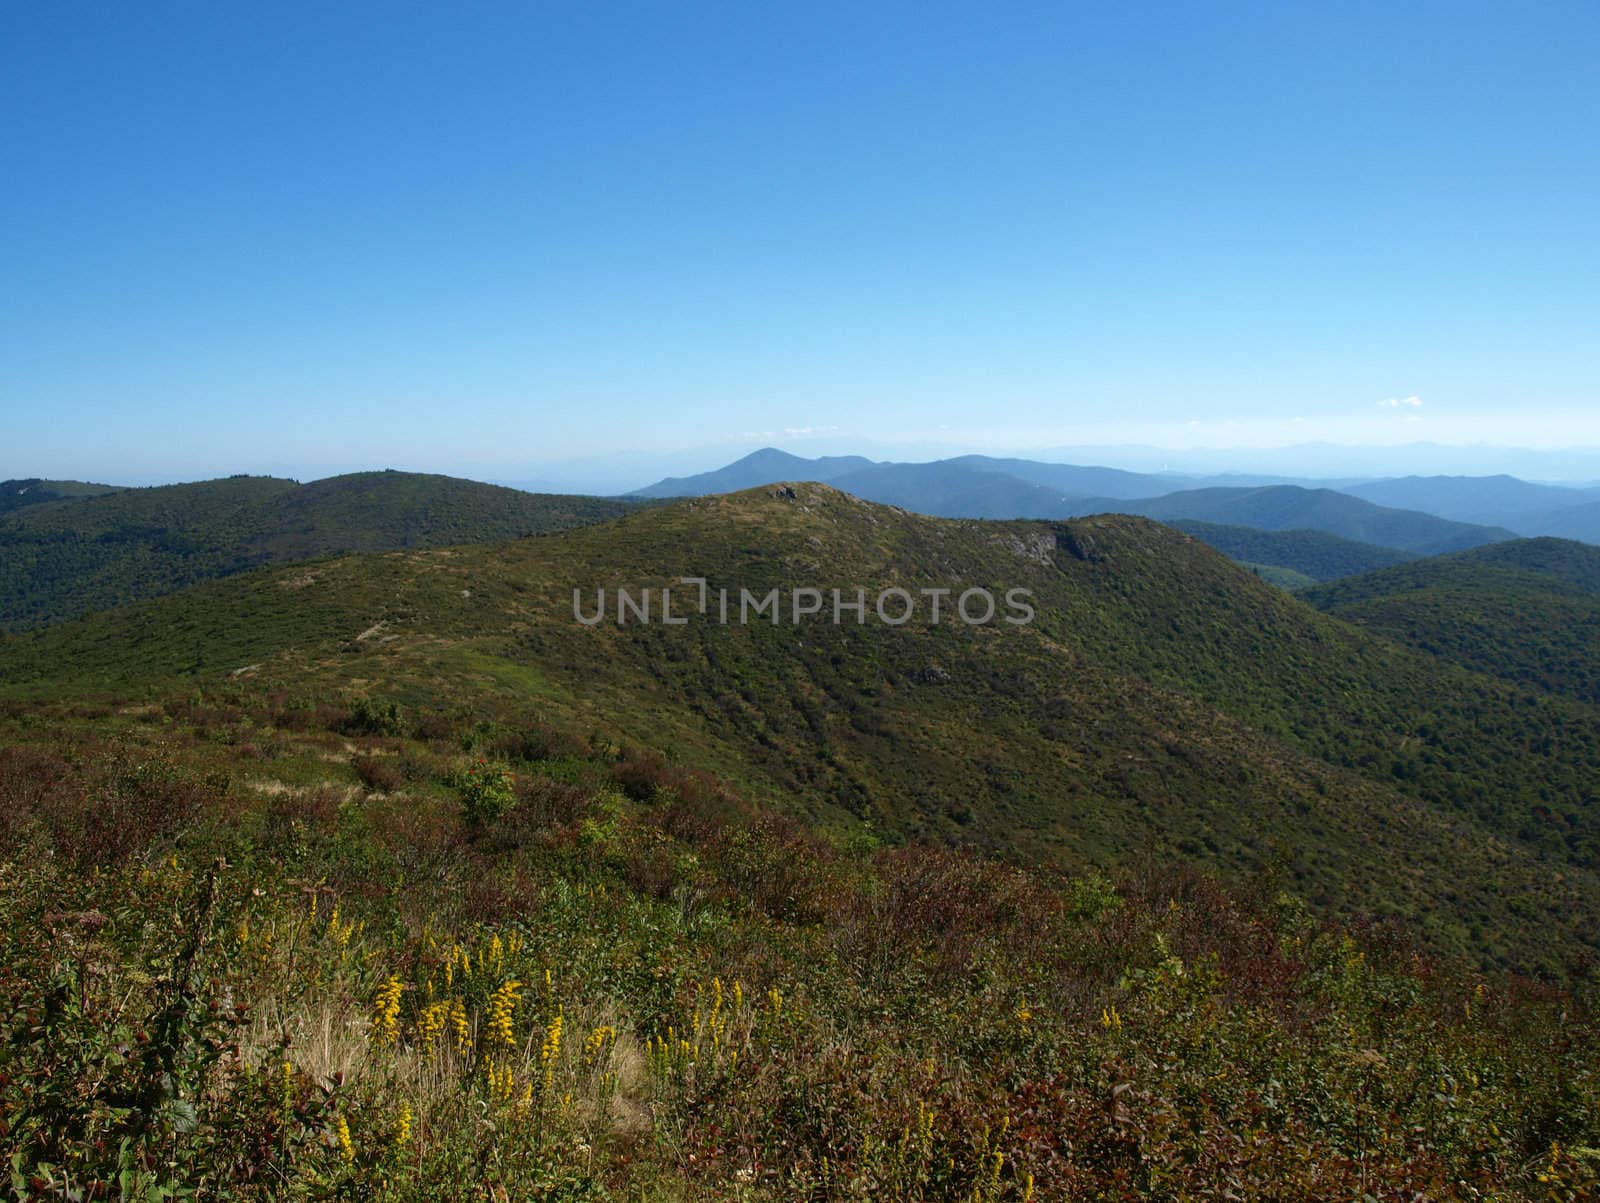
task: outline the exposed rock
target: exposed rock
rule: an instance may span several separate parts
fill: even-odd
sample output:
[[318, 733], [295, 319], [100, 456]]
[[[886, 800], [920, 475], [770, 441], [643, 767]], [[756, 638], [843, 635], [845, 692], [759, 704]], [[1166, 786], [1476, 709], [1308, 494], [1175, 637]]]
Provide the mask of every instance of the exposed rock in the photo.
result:
[[1096, 563], [1103, 561], [1104, 556], [1098, 549], [1093, 537], [1086, 533], [1079, 533], [1071, 528], [1063, 526], [1056, 529], [1056, 546], [1082, 561]]

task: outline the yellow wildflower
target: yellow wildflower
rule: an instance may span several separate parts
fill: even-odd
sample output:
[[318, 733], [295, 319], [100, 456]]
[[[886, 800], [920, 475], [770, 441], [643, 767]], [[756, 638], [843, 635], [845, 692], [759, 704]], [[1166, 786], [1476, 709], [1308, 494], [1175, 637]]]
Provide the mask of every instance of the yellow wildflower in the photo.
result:
[[552, 1081], [556, 1060], [559, 1056], [561, 1049], [563, 1029], [563, 1015], [558, 1011], [546, 1030], [545, 1037], [541, 1050], [541, 1061], [544, 1067], [543, 1078], [544, 1089], [548, 1090]]
[[380, 989], [375, 1000], [372, 1022], [372, 1032], [378, 1043], [384, 1045], [393, 1044], [398, 1036], [398, 1020], [401, 997], [406, 986], [396, 977], [391, 977]]
[[514, 1014], [522, 985], [519, 981], [507, 981], [496, 989], [489, 1002], [488, 1010], [487, 1031], [491, 1041], [513, 1047], [516, 1043], [514, 1028]]
[[510, 1064], [500, 1065], [491, 1059], [487, 1064], [486, 1073], [491, 1098], [501, 1101], [509, 1100], [515, 1087], [514, 1073]]
[[444, 1027], [450, 1012], [451, 1003], [445, 1002], [435, 1002], [425, 1007], [418, 1018], [418, 1034], [425, 1049], [431, 1054], [434, 1050], [437, 1039]]
[[592, 1064], [596, 1061], [609, 1043], [615, 1040], [616, 1035], [615, 1029], [608, 1025], [603, 1025], [595, 1027], [585, 1042], [584, 1051], [586, 1063]]

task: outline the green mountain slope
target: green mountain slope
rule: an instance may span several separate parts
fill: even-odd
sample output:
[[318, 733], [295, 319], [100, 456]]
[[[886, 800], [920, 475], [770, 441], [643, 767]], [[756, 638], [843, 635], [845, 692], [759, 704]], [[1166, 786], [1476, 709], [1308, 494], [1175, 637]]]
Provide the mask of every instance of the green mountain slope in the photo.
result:
[[[727, 776], [758, 798], [828, 825], [968, 845], [1051, 865], [1119, 864], [1151, 845], [1238, 875], [1283, 861], [1304, 892], [1330, 911], [1395, 914], [1423, 927], [1441, 947], [1470, 949], [1505, 963], [1553, 972], [1596, 937], [1600, 713], [1453, 668], [1318, 614], [1179, 532], [1135, 518], [1103, 517], [1062, 524], [935, 521], [873, 506], [819, 485], [800, 485], [679, 504], [545, 539], [344, 559], [242, 576], [0, 644], [0, 675], [13, 695], [134, 691], [179, 677], [290, 693], [366, 693], [404, 707], [483, 699], [580, 729], [592, 723]], [[1030, 625], [831, 623], [721, 625], [697, 614], [682, 626], [575, 622], [572, 592], [667, 586], [689, 574], [721, 589], [864, 588], [1031, 589], [1038, 615]], [[677, 613], [698, 590], [679, 585]]]
[[49, 502], [79, 499], [121, 491], [118, 487], [75, 481], [62, 481], [29, 478], [0, 481], [0, 514]]
[[1100, 501], [1076, 512], [1106, 511], [1138, 514], [1166, 521], [1191, 520], [1277, 531], [1314, 529], [1355, 541], [1426, 555], [1437, 555], [1516, 537], [1510, 530], [1459, 523], [1416, 511], [1389, 509], [1333, 490], [1281, 485], [1256, 488], [1210, 488], [1181, 492], [1145, 501]]
[[1415, 553], [1359, 542], [1316, 530], [1267, 530], [1180, 519], [1169, 524], [1215, 548], [1235, 561], [1290, 570], [1314, 583], [1373, 571], [1416, 559]]
[[449, 477], [374, 471], [303, 484], [266, 477], [246, 477], [114, 492], [16, 509], [0, 518], [0, 629], [24, 629], [166, 593], [265, 564], [339, 553], [502, 539], [602, 521], [636, 509], [639, 504], [596, 498], [533, 494]]
[[1306, 599], [1318, 608], [1397, 641], [1468, 667], [1534, 688], [1600, 705], [1600, 548], [1565, 540], [1536, 539], [1500, 544], [1339, 581], [1305, 593]]
[[1554, 537], [1538, 537], [1489, 545], [1464, 554], [1461, 559], [1466, 562], [1533, 572], [1571, 586], [1585, 593], [1600, 594], [1600, 549], [1582, 542]]

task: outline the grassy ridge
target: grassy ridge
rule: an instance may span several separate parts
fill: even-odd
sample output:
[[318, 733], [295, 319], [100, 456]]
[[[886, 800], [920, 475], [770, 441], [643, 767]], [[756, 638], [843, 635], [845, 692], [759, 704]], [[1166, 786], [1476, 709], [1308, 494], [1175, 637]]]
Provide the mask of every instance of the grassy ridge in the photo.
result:
[[[815, 485], [695, 501], [552, 537], [490, 547], [396, 553], [251, 574], [0, 645], [0, 663], [12, 694], [143, 690], [176, 676], [211, 685], [233, 678], [418, 704], [493, 699], [576, 724], [595, 724], [725, 775], [756, 799], [842, 831], [971, 846], [1025, 861], [1075, 868], [1117, 866], [1149, 846], [1241, 876], [1280, 863], [1326, 914], [1392, 914], [1426, 930], [1437, 945], [1560, 976], [1593, 940], [1600, 899], [1595, 862], [1600, 733], [1595, 711], [1449, 667], [1319, 615], [1179, 533], [1135, 518], [1098, 518], [1063, 524], [947, 522], [902, 515]], [[572, 590], [667, 584], [688, 572], [731, 587], [984, 585], [1033, 589], [1039, 617], [1027, 627], [791, 625], [582, 626], [572, 620]]]

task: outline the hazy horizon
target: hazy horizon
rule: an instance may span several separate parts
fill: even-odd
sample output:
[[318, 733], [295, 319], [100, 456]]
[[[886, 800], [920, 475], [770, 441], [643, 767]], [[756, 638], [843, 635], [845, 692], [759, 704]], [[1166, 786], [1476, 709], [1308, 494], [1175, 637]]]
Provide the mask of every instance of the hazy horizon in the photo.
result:
[[972, 455], [1113, 468], [1139, 473], [1210, 477], [1280, 476], [1327, 484], [1408, 476], [1514, 476], [1532, 482], [1580, 487], [1600, 483], [1600, 447], [1551, 450], [1415, 443], [1378, 447], [1316, 443], [1277, 448], [1166, 448], [1139, 445], [1038, 448], [976, 447], [951, 444], [881, 445], [863, 441], [779, 440], [758, 446], [703, 446], [676, 453], [624, 453], [579, 460], [521, 464], [352, 461], [320, 464], [256, 464], [244, 467], [219, 459], [196, 465], [193, 470], [158, 475], [77, 470], [41, 471], [26, 463], [0, 467], [0, 479], [69, 479], [116, 486], [145, 487], [200, 481], [242, 474], [278, 477], [306, 482], [357, 472], [390, 470], [452, 476], [536, 491], [619, 496], [666, 478], [691, 476], [719, 469], [763, 450], [777, 450], [804, 459], [856, 455], [881, 463], [926, 463]]

